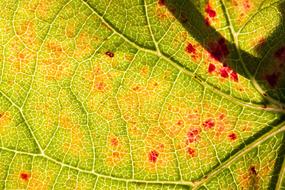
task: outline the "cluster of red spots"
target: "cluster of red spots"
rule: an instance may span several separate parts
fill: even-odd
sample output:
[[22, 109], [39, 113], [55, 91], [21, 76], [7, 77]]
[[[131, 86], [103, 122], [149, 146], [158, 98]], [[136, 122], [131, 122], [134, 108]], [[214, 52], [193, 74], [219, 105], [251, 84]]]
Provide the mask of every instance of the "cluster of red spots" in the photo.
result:
[[249, 0], [245, 0], [244, 2], [243, 0], [243, 8], [246, 10], [244, 11], [248, 11], [251, 7], [250, 1]]
[[186, 45], [185, 50], [188, 54], [190, 54], [193, 59], [197, 59], [197, 50], [195, 46], [196, 45], [190, 44], [192, 43], [187, 43], [187, 47]]
[[187, 143], [192, 143], [198, 140], [199, 138], [199, 136], [200, 130], [195, 128], [195, 129], [190, 130], [187, 134]]
[[203, 124], [204, 128], [206, 129], [210, 129], [214, 127], [215, 125], [215, 121], [213, 119], [210, 119], [206, 120]]
[[234, 133], [230, 133], [228, 136], [229, 139], [232, 140], [232, 141], [237, 139], [237, 135]]
[[[211, 43], [210, 42], [208, 51], [210, 55], [210, 57], [217, 61], [222, 62], [223, 62], [225, 58], [229, 55], [229, 51], [227, 45], [226, 46], [226, 41], [224, 38], [220, 38], [220, 39], [213, 43]], [[233, 71], [230, 67], [225, 64], [223, 64], [223, 67], [219, 69], [219, 73], [222, 78], [228, 78], [230, 77], [233, 81], [238, 82], [238, 76], [237, 72]], [[211, 73], [215, 72], [216, 70], [216, 66], [212, 63], [210, 63], [208, 67], [208, 72]]]
[[114, 57], [114, 53], [110, 51], [107, 51], [105, 54], [110, 57], [112, 57], [110, 58]]
[[[247, 12], [251, 7], [251, 2], [248, 0], [242, 0], [244, 1], [238, 0], [239, 1], [235, 0], [232, 0], [233, 5], [236, 6], [242, 5], [243, 11], [244, 12]], [[243, 15], [244, 13], [241, 14]]]
[[214, 64], [210, 63], [208, 68], [208, 72], [211, 73], [212, 73], [216, 70], [216, 66]]
[[193, 148], [189, 147], [187, 149], [187, 153], [192, 157], [196, 156], [196, 152]]
[[158, 0], [158, 5], [161, 6], [165, 6], [165, 0]]
[[278, 72], [274, 72], [274, 73], [266, 75], [265, 78], [270, 86], [273, 88], [276, 87], [277, 84], [280, 76], [281, 74]]
[[118, 140], [117, 138], [112, 138], [111, 141], [111, 145], [114, 146], [118, 146], [119, 141]]
[[157, 161], [159, 154], [156, 150], [152, 150], [149, 154], [149, 161], [153, 163], [155, 163]]
[[251, 166], [250, 169], [250, 173], [254, 175], [257, 175], [257, 170], [256, 172], [255, 166]]
[[21, 173], [20, 176], [21, 179], [25, 181], [28, 181], [30, 179], [31, 175], [27, 173]]
[[228, 48], [226, 44], [226, 40], [224, 38], [220, 38], [217, 42], [211, 43], [209, 45], [209, 50], [208, 50], [210, 54], [211, 57], [216, 60], [222, 62], [224, 58], [226, 58], [228, 56], [229, 52]]
[[205, 8], [205, 11], [207, 15], [205, 19], [205, 23], [208, 27], [210, 24], [210, 19], [212, 19], [216, 17], [216, 15], [217, 15], [215, 10], [211, 7], [210, 3], [208, 3]]

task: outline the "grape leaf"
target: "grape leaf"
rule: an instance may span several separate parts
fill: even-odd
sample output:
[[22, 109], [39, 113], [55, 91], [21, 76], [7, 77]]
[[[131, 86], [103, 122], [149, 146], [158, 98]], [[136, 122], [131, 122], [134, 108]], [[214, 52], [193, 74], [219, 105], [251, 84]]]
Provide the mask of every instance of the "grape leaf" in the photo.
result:
[[285, 189], [285, 124], [284, 120], [285, 106], [285, 45], [284, 0], [279, 0], [126, 0], [122, 1], [116, 0], [103, 1], [97, 0], [43, 0], [25, 1], [1, 0], [0, 11], [1, 60], [0, 77], [0, 189]]

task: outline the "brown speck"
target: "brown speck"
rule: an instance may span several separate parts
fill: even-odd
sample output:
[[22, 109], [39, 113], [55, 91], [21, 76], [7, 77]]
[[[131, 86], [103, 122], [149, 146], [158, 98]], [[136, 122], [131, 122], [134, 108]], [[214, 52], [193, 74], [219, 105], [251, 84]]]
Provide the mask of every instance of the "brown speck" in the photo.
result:
[[109, 51], [108, 50], [105, 54], [110, 57], [112, 57], [110, 58], [114, 57], [114, 53]]
[[250, 169], [250, 173], [254, 175], [257, 175], [257, 172], [255, 166], [251, 166]]

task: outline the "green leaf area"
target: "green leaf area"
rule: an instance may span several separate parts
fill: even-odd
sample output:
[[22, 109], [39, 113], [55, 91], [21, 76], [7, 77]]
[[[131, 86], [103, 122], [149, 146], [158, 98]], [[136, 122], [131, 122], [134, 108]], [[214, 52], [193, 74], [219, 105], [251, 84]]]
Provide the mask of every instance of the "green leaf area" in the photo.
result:
[[1, 0], [0, 9], [0, 189], [77, 189], [121, 189], [205, 189], [212, 190], [251, 189], [285, 189], [285, 50], [285, 0], [68, 0]]

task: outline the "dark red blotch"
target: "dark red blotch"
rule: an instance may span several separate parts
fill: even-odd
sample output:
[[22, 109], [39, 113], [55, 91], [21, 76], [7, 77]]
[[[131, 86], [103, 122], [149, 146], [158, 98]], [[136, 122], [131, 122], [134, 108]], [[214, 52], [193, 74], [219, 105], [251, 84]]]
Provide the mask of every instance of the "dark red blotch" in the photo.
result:
[[196, 48], [190, 43], [188, 43], [185, 49], [187, 53], [194, 54], [196, 53]]
[[216, 67], [215, 65], [211, 63], [210, 65], [209, 63], [208, 71], [209, 73], [213, 73], [215, 71]]
[[232, 140], [236, 140], [237, 139], [237, 135], [234, 133], [232, 133], [228, 135], [229, 139]]
[[30, 174], [26, 173], [21, 173], [20, 176], [22, 180], [27, 181], [29, 180], [30, 176]]
[[215, 12], [209, 3], [208, 3], [205, 8], [205, 12], [209, 15], [207, 16], [214, 18], [212, 17], [216, 17], [217, 13], [216, 15], [216, 10]]
[[159, 154], [156, 150], [152, 150], [149, 154], [149, 161], [155, 163], [157, 161]]

